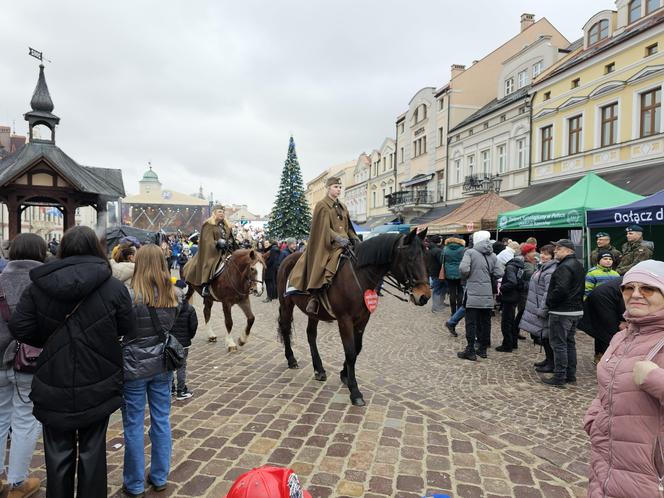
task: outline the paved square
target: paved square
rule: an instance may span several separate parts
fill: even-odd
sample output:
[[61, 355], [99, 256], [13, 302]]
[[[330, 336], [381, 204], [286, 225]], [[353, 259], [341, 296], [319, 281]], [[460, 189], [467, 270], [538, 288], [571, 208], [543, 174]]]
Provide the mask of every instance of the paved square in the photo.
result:
[[[582, 428], [582, 417], [596, 390], [591, 338], [578, 333], [579, 355], [578, 385], [559, 390], [541, 384], [531, 364], [543, 356], [531, 341], [520, 341], [518, 353], [489, 352], [489, 358], [473, 363], [455, 358], [465, 340], [451, 337], [442, 325], [449, 313], [431, 314], [430, 306], [419, 308], [388, 296], [381, 299], [365, 333], [364, 348], [357, 364], [358, 381], [368, 406], [355, 408], [338, 376], [344, 358], [336, 324], [319, 324], [319, 348], [329, 379], [325, 382], [314, 381], [305, 330], [306, 320], [300, 312], [295, 315], [294, 347], [301, 369], [288, 371], [282, 347], [277, 338], [277, 305], [252, 298], [252, 306], [257, 318], [248, 344], [233, 354], [225, 352], [221, 306], [213, 308], [213, 325], [220, 335], [217, 344], [208, 343], [202, 331], [195, 339], [189, 355], [188, 384], [195, 396], [187, 401], [173, 401], [172, 420], [174, 442], [173, 463], [167, 491], [146, 496], [198, 496], [223, 497], [236, 476], [256, 466], [271, 464], [293, 467], [313, 497], [385, 497], [416, 498], [432, 492], [447, 493], [455, 497], [585, 497], [588, 441]], [[121, 496], [123, 448], [113, 448], [122, 441], [122, 427], [118, 412], [112, 417], [108, 435], [110, 496]], [[41, 443], [33, 460], [39, 476], [45, 476]], [[234, 307], [235, 338], [245, 323], [241, 311]], [[493, 346], [500, 344], [499, 318], [492, 320]], [[202, 321], [201, 300], [194, 301]], [[146, 455], [151, 450], [146, 435]]]

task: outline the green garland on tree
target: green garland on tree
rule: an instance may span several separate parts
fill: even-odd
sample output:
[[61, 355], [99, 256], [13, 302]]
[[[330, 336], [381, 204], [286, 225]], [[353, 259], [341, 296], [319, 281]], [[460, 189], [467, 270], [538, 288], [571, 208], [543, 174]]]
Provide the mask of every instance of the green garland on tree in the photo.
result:
[[267, 227], [270, 238], [283, 239], [291, 237], [298, 239], [303, 239], [308, 237], [311, 221], [311, 213], [306, 198], [299, 164], [296, 153], [294, 140], [292, 136], [290, 138], [287, 157], [285, 161], [278, 193]]

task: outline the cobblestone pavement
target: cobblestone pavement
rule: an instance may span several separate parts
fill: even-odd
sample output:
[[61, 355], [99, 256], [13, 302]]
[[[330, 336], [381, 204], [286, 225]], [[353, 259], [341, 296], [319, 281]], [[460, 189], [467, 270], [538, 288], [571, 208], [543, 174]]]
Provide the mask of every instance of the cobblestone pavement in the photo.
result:
[[[252, 297], [252, 306], [257, 319], [248, 343], [237, 353], [226, 353], [221, 307], [213, 307], [213, 324], [220, 342], [208, 344], [203, 333], [196, 337], [189, 356], [188, 383], [195, 396], [187, 401], [173, 401], [172, 418], [174, 450], [168, 489], [157, 496], [198, 496], [223, 497], [237, 475], [265, 463], [292, 467], [314, 497], [387, 497], [414, 498], [436, 492], [458, 497], [585, 497], [588, 445], [581, 419], [596, 390], [591, 340], [581, 332], [577, 336], [579, 347], [578, 384], [561, 390], [542, 385], [531, 364], [542, 356], [530, 341], [521, 341], [518, 353], [489, 352], [489, 358], [475, 363], [456, 359], [464, 339], [451, 337], [441, 324], [450, 313], [432, 314], [429, 306], [421, 309], [388, 296], [383, 298], [365, 333], [364, 347], [357, 366], [359, 384], [368, 406], [351, 407], [347, 389], [337, 378], [344, 359], [336, 324], [319, 324], [319, 347], [328, 375], [327, 382], [314, 381], [305, 331], [306, 320], [302, 314], [295, 314], [295, 350], [301, 369], [289, 371], [276, 332], [277, 302], [265, 303]], [[108, 433], [109, 484], [112, 496], [121, 496], [123, 449], [113, 447], [122, 441], [122, 426], [118, 414], [113, 415]], [[40, 443], [33, 461], [38, 476], [45, 476]], [[234, 307], [235, 337], [245, 322], [241, 311]], [[500, 344], [499, 317], [492, 324], [493, 346]], [[149, 440], [146, 436], [146, 452], [149, 462]]]

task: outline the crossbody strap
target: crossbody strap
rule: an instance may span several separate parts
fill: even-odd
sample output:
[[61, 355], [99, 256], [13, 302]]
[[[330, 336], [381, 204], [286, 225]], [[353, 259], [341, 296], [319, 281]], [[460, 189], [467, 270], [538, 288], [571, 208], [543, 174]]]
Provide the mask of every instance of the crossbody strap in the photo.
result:
[[179, 315], [179, 305], [176, 309], [176, 314], [171, 328], [167, 331], [163, 328], [161, 324], [157, 315], [155, 307], [147, 306], [154, 329], [165, 341], [166, 339], [166, 334], [170, 332], [176, 321]]

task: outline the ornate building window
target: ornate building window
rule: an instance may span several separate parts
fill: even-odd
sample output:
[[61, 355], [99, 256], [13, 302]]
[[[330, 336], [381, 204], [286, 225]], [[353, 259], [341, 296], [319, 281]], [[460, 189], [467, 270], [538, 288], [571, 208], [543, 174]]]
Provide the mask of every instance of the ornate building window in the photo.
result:
[[507, 95], [511, 94], [514, 90], [514, 82], [513, 78], [510, 78], [506, 80], [505, 81], [504, 87], [505, 91], [505, 95]]
[[653, 13], [652, 12], [660, 7], [660, 0], [647, 0], [646, 3], [646, 15]]
[[533, 79], [537, 77], [542, 71], [543, 65], [543, 61], [540, 60], [532, 66], [532, 77]]
[[618, 103], [613, 103], [601, 108], [601, 146], [603, 147], [617, 143], [618, 131], [617, 125], [618, 117]]
[[578, 115], [573, 117], [568, 120], [568, 154], [578, 154], [581, 150], [581, 144], [582, 122], [582, 116]]
[[502, 173], [501, 174], [505, 172], [505, 145], [501, 145], [497, 147], [498, 173]]
[[660, 128], [661, 102], [661, 87], [657, 88], [641, 94], [640, 97], [641, 104], [640, 117], [640, 136], [643, 137], [658, 133]]
[[552, 125], [551, 125], [541, 128], [540, 132], [541, 136], [541, 161], [547, 161], [552, 159]]
[[517, 88], [519, 89], [525, 87], [528, 83], [528, 72], [527, 70], [523, 70], [517, 74]]
[[520, 139], [516, 141], [517, 149], [517, 168], [521, 169], [526, 167], [526, 149], [525, 145], [526, 141], [525, 139]]
[[588, 45], [592, 45], [608, 37], [609, 25], [609, 21], [605, 19], [599, 21], [592, 26], [589, 31], [588, 38]]
[[628, 5], [628, 22], [633, 23], [641, 17], [641, 0], [631, 0]]

